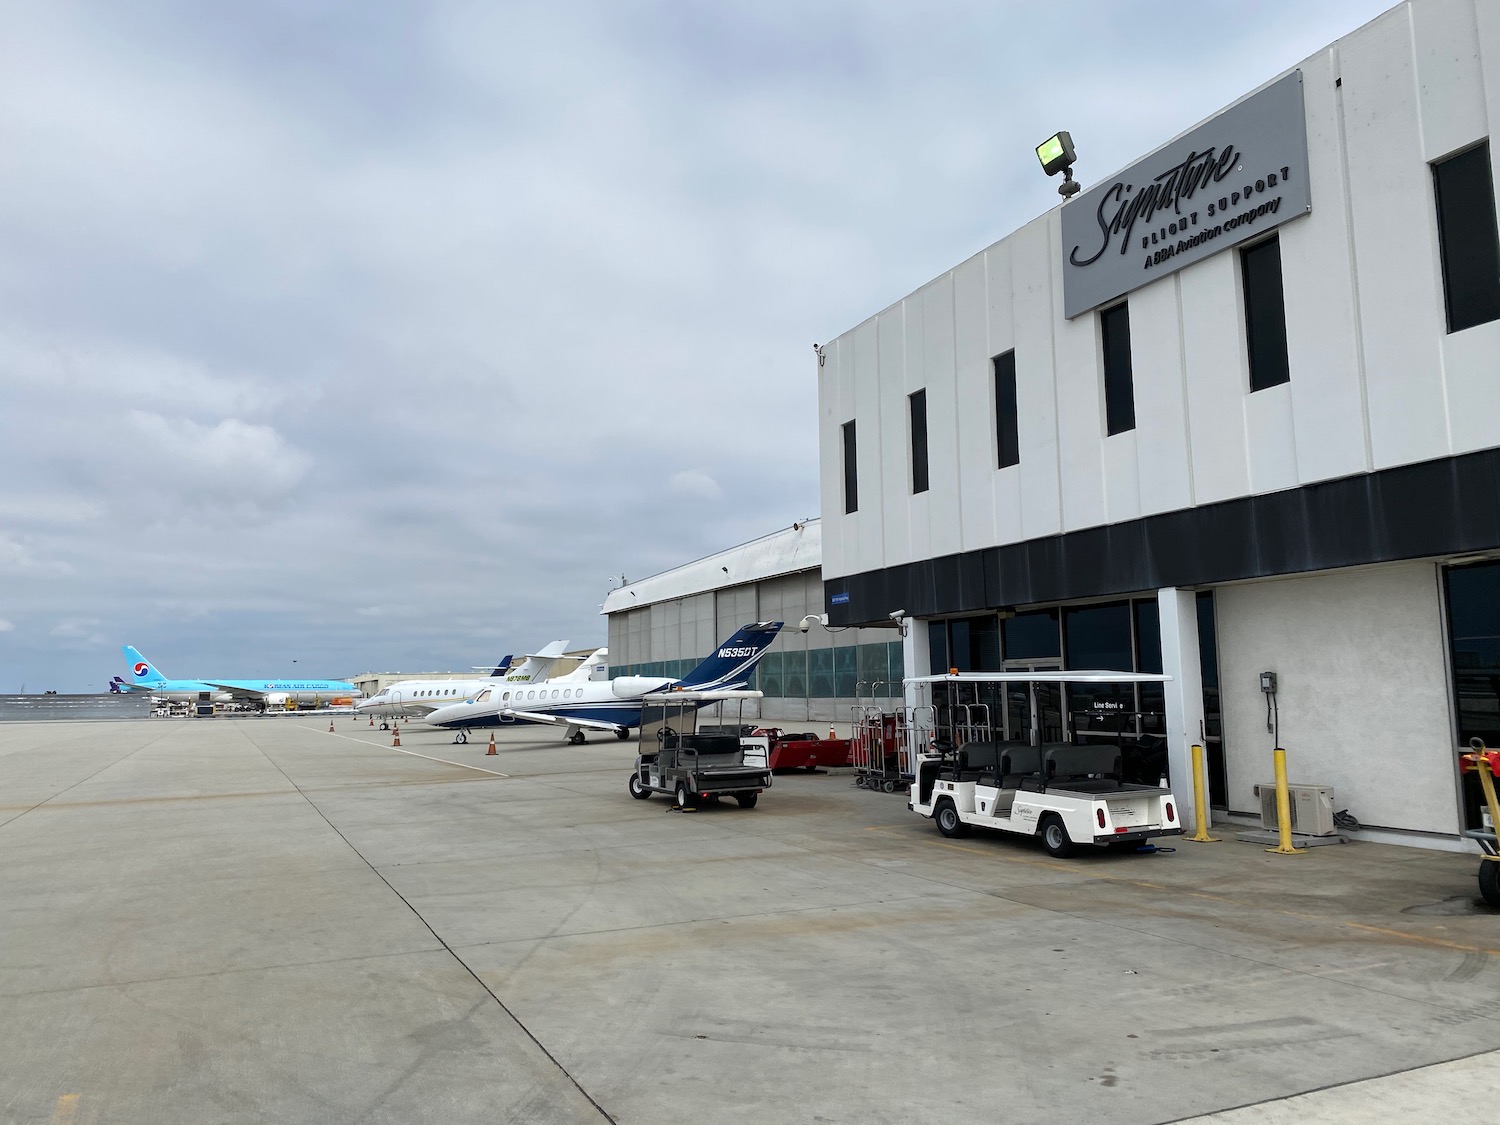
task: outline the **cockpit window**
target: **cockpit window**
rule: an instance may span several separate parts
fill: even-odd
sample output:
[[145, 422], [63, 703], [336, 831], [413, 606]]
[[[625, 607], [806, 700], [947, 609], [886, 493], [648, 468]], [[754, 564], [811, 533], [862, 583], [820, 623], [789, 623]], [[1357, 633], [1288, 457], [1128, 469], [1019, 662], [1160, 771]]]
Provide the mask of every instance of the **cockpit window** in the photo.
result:
[[490, 689], [486, 688], [478, 694], [475, 699], [476, 703], [488, 701], [490, 694]]

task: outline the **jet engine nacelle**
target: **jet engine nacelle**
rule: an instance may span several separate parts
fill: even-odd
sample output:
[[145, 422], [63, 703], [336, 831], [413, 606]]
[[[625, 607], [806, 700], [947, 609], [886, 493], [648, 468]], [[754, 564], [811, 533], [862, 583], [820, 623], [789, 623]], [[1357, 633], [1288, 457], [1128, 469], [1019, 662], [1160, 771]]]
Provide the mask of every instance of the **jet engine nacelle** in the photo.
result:
[[289, 693], [283, 692], [274, 692], [265, 694], [264, 700], [266, 707], [271, 708], [284, 709], [287, 703], [289, 697]]
[[623, 676], [614, 678], [611, 683], [613, 694], [618, 698], [634, 698], [660, 689], [676, 681], [670, 679], [655, 677]]

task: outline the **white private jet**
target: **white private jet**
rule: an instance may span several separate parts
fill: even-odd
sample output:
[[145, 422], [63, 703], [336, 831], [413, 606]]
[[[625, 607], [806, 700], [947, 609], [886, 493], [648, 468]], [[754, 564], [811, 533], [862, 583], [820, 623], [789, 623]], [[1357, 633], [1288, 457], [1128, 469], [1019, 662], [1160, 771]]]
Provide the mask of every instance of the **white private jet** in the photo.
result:
[[622, 741], [628, 738], [630, 728], [640, 726], [643, 695], [678, 687], [705, 690], [741, 687], [749, 681], [759, 660], [775, 639], [783, 622], [760, 622], [744, 626], [683, 678], [627, 676], [581, 682], [554, 681], [525, 688], [514, 688], [507, 682], [481, 690], [473, 699], [436, 709], [423, 720], [433, 726], [456, 731], [455, 742], [467, 742], [468, 730], [524, 721], [564, 726], [569, 744], [583, 744], [585, 730], [612, 732]]
[[527, 655], [519, 666], [510, 667], [511, 657], [507, 656], [487, 677], [438, 680], [404, 680], [387, 686], [377, 694], [356, 704], [356, 711], [374, 716], [425, 715], [439, 708], [473, 698], [485, 689], [499, 683], [529, 684], [542, 682], [567, 648], [568, 640], [557, 640], [543, 647], [538, 653]]

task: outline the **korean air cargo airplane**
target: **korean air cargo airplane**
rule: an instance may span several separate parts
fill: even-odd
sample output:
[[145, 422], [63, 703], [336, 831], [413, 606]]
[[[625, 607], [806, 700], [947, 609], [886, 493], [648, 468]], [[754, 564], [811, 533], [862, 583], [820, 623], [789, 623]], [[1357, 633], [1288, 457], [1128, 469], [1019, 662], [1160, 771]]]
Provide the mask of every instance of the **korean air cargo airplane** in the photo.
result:
[[158, 699], [200, 701], [205, 694], [210, 702], [248, 702], [263, 710], [269, 707], [284, 707], [289, 701], [313, 703], [349, 703], [360, 694], [352, 683], [333, 680], [316, 680], [295, 678], [256, 680], [205, 679], [185, 680], [169, 679], [132, 646], [124, 645], [122, 650], [132, 674], [128, 681], [116, 676], [111, 682], [111, 692], [148, 692]]
[[762, 622], [745, 625], [682, 679], [628, 676], [606, 680], [554, 681], [535, 686], [500, 684], [481, 691], [474, 699], [435, 710], [424, 721], [432, 726], [458, 731], [458, 741], [467, 741], [467, 730], [520, 721], [566, 726], [567, 741], [577, 746], [585, 741], [584, 730], [611, 732], [624, 741], [632, 728], [640, 726], [643, 695], [680, 686], [686, 690], [732, 689], [744, 686], [783, 626], [783, 622]]

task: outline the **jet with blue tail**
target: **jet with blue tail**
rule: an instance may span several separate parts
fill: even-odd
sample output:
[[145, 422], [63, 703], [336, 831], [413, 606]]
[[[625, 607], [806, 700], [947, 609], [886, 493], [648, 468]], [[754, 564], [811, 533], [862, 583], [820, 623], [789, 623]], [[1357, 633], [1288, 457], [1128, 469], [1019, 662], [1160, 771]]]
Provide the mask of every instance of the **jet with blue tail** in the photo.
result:
[[759, 662], [783, 626], [783, 622], [758, 622], [743, 626], [683, 678], [624, 676], [607, 680], [557, 681], [526, 687], [502, 684], [483, 690], [471, 700], [434, 710], [424, 721], [432, 726], [457, 731], [456, 741], [467, 742], [467, 731], [520, 721], [565, 726], [567, 742], [576, 746], [585, 742], [585, 730], [614, 733], [620, 740], [628, 738], [630, 728], [640, 727], [643, 696], [651, 693], [677, 689], [703, 691], [740, 688], [747, 684]]

